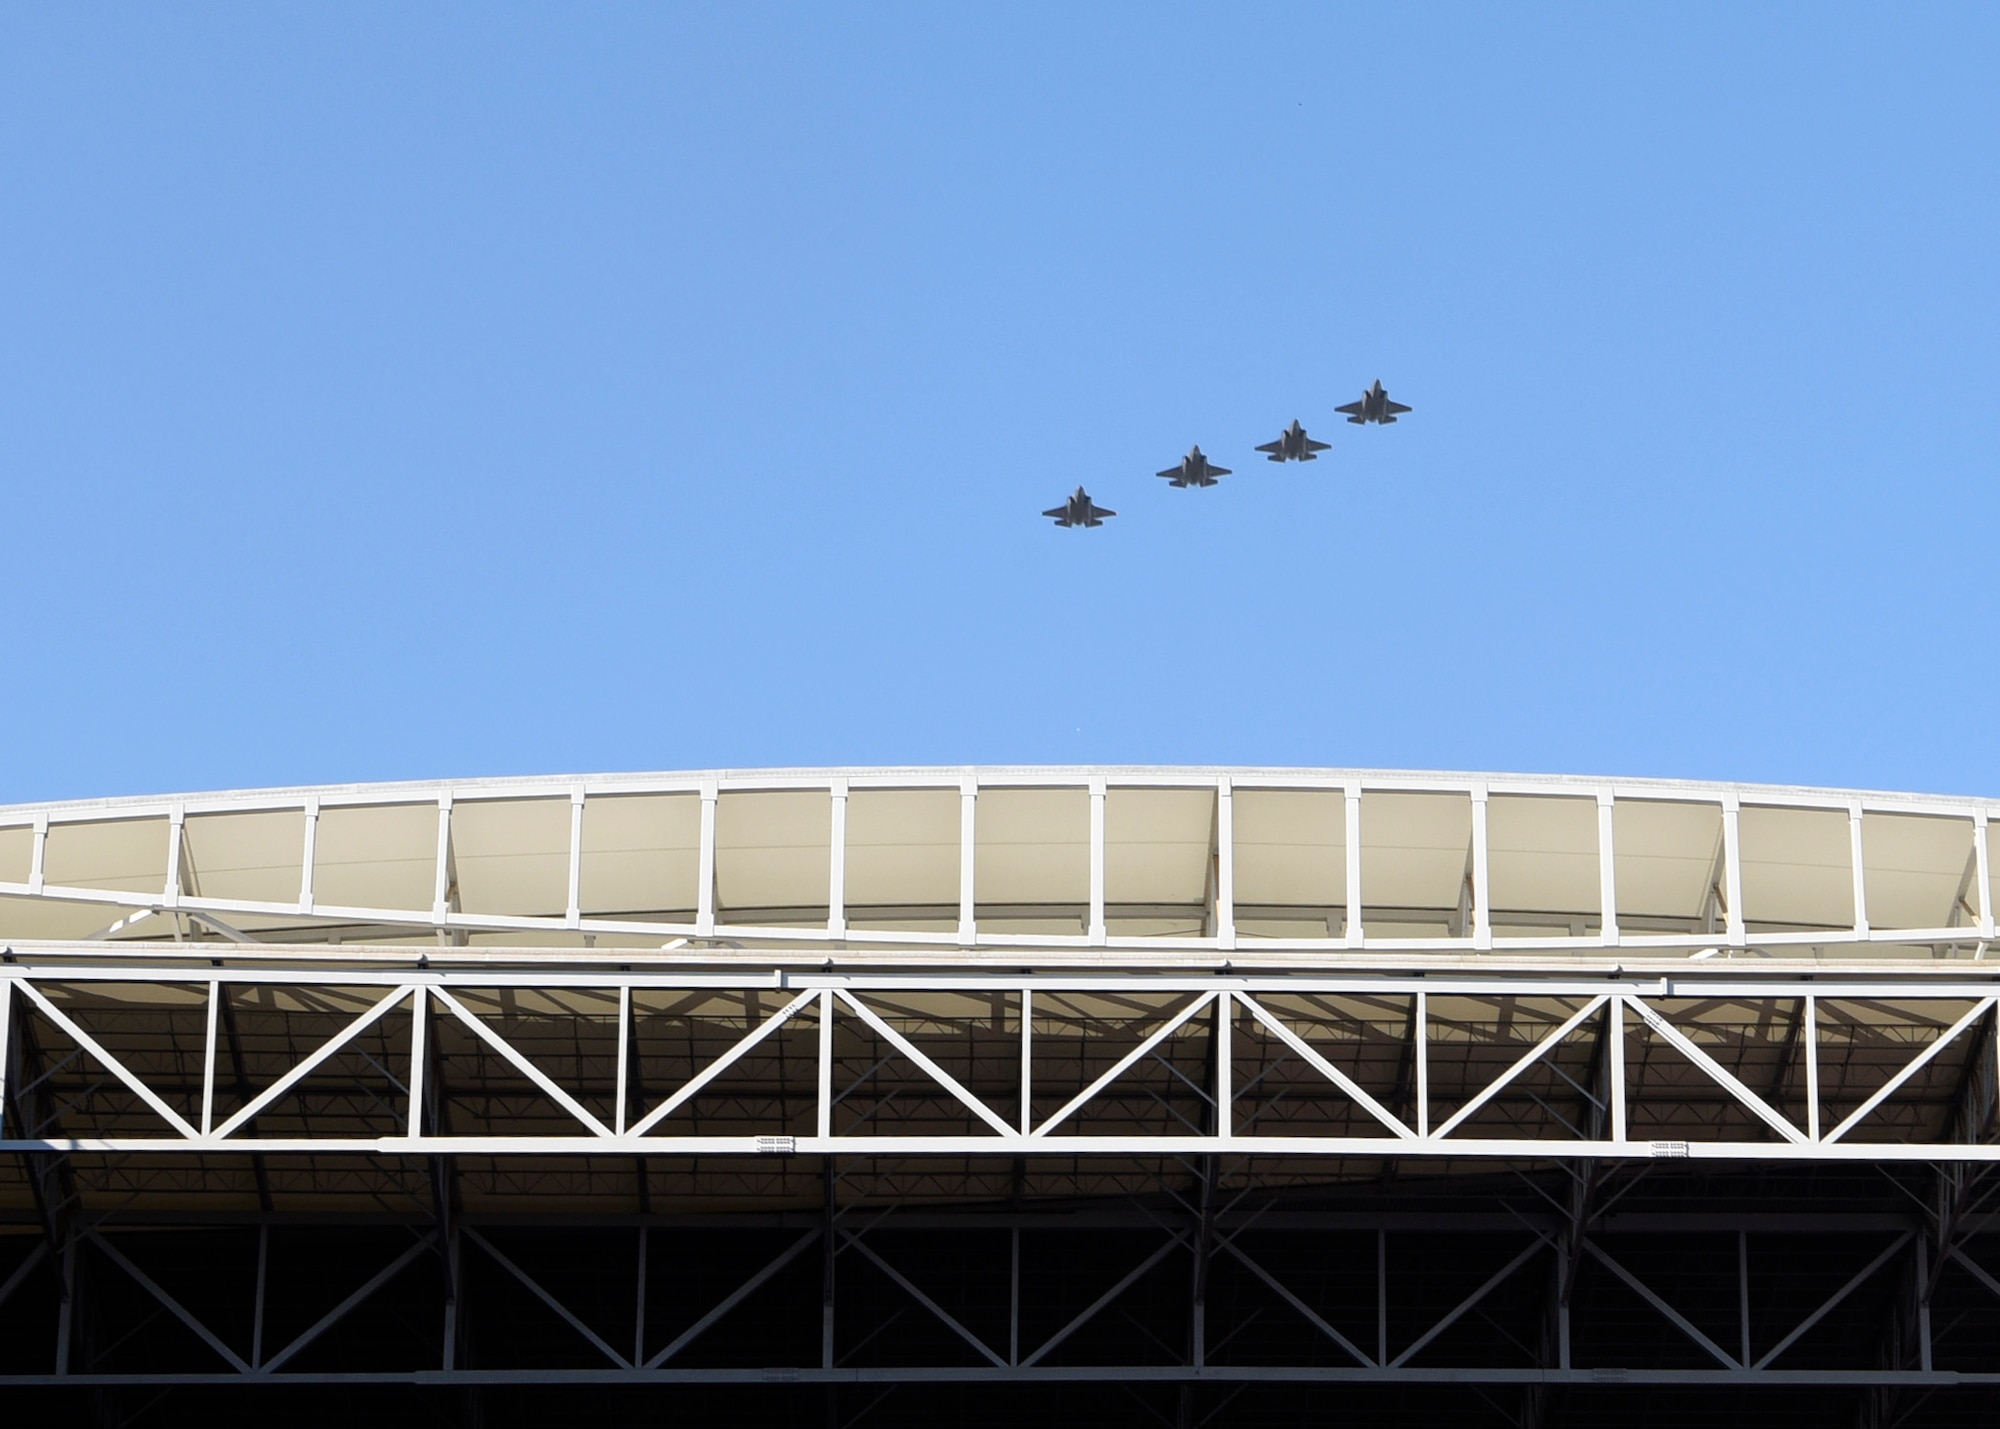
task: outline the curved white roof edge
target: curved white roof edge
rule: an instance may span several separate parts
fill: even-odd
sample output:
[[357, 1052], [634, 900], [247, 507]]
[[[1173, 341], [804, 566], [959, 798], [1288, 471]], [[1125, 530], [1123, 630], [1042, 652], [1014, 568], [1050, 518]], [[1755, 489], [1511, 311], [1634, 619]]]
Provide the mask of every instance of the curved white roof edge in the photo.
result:
[[1629, 797], [1734, 796], [1743, 801], [1830, 807], [1868, 806], [1923, 806], [1945, 811], [2000, 810], [2000, 796], [1960, 795], [1840, 787], [1647, 777], [1316, 766], [1081, 764], [1050, 764], [779, 767], [476, 777], [293, 785], [37, 801], [0, 805], [0, 820], [17, 823], [22, 815], [104, 812], [150, 812], [183, 805], [220, 806], [318, 799], [345, 802], [382, 798], [403, 801], [446, 792], [476, 795], [513, 793], [628, 792], [698, 788], [710, 784], [731, 787], [822, 786], [835, 779], [889, 786], [909, 783], [952, 784], [971, 778], [981, 783], [1082, 782], [1097, 778], [1145, 782], [1219, 779], [1397, 788], [1623, 794]]

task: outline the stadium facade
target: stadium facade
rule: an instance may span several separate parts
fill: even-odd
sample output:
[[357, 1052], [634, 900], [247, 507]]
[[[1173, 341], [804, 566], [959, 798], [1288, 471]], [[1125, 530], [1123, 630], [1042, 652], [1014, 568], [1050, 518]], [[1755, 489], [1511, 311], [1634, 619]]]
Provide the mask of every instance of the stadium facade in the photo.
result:
[[1195, 1426], [1349, 1417], [1384, 1423], [1988, 1423], [2000, 1407], [2000, 1237], [1991, 1226], [2000, 990], [1989, 822], [2000, 801], [1763, 786], [1342, 770], [1040, 767], [743, 771], [308, 788], [0, 807], [0, 1152], [0, 1396], [110, 1423], [163, 1423], [278, 1404], [293, 1423], [339, 1422], [414, 1393], [442, 1423], [603, 1423], [713, 1414], [778, 1423], [1013, 1423], [1026, 1415]]

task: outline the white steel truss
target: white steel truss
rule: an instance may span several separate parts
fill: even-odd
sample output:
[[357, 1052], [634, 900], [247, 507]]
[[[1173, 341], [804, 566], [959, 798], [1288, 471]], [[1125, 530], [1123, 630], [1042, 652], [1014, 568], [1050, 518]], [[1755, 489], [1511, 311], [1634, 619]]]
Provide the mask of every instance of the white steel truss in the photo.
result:
[[[30, 965], [0, 967], [0, 1070], [8, 1115], [0, 1151], [238, 1156], [308, 1153], [650, 1156], [1308, 1156], [1590, 1161], [1657, 1157], [1745, 1161], [1984, 1162], [2000, 1159], [1990, 1120], [1956, 1114], [1965, 1078], [2000, 1073], [2000, 979], [1790, 975], [1322, 974], [1301, 977], [791, 973], [781, 969], [700, 974], [466, 968], [388, 969], [358, 961], [322, 968]], [[322, 1116], [317, 1127], [273, 1130], [274, 1111], [341, 1057], [375, 1068], [395, 1130]], [[80, 1106], [30, 1125], [25, 1079], [47, 1080], [19, 1055], [30, 1023], [119, 1096], [115, 1117]], [[250, 991], [306, 1010], [223, 1116], [217, 1086], [230, 1084], [231, 999]], [[425, 1110], [447, 1074], [434, 1062], [448, 1032], [506, 1097], [551, 1109], [532, 1125], [517, 1114], [474, 1125]], [[758, 1096], [706, 1128], [682, 1113], [754, 1067]], [[857, 1120], [858, 1090], [893, 1062], [900, 1086]], [[670, 1056], [656, 1046], [671, 1007], [709, 1009], [677, 1018]], [[763, 1066], [781, 1039], [793, 1048], [782, 1072]], [[878, 1115], [898, 1097], [925, 1115]], [[594, 1038], [598, 1053], [549, 1053]]]

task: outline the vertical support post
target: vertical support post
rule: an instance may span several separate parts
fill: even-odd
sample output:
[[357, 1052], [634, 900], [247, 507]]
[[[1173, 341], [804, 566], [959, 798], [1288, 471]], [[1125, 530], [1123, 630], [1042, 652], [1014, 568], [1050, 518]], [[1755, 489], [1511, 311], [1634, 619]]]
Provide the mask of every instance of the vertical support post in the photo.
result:
[[441, 1368], [448, 1372], [456, 1368], [456, 1353], [459, 1336], [459, 1290], [461, 1283], [461, 1241], [455, 1219], [444, 1236], [444, 1251], [447, 1297], [443, 1315], [441, 1354]]
[[626, 1128], [629, 1102], [628, 1100], [632, 989], [630, 984], [621, 984], [618, 991], [618, 1027], [616, 1083], [615, 1132], [622, 1137]]
[[185, 809], [177, 804], [170, 812], [168, 854], [163, 892], [163, 906], [170, 909], [178, 907], [181, 894], [184, 847]]
[[268, 1254], [269, 1225], [267, 1221], [258, 1226], [258, 1246], [253, 1307], [253, 1321], [250, 1365], [253, 1370], [261, 1368], [264, 1331]]
[[1428, 1137], [1430, 1133], [1429, 1116], [1428, 1042], [1427, 1025], [1427, 992], [1419, 991], [1416, 995], [1413, 1035], [1416, 1041], [1413, 1050], [1416, 1092], [1416, 1129], [1419, 1137]]
[[1105, 808], [1107, 796], [1106, 781], [1101, 775], [1090, 780], [1089, 789], [1090, 804], [1089, 941], [1093, 946], [1103, 946], [1107, 940], [1105, 920]]
[[1364, 911], [1362, 894], [1361, 821], [1362, 798], [1359, 784], [1351, 784], [1345, 788], [1345, 816], [1344, 847], [1346, 908], [1343, 946], [1355, 950], [1364, 944]]
[[1010, 1366], [1019, 1366], [1020, 1296], [1020, 1228], [1017, 1224], [1011, 1231], [1009, 1338], [1008, 1362]]
[[[828, 1371], [835, 1367], [837, 1217], [835, 1206], [836, 1177], [833, 1157], [827, 1156], [822, 1163], [823, 1192], [822, 1249], [822, 1321], [821, 1368]], [[830, 1411], [833, 1388], [830, 1384], [827, 1391]]]
[[1214, 1008], [1215, 1068], [1215, 1135], [1225, 1143], [1233, 1136], [1233, 1072], [1232, 1027], [1235, 1015], [1234, 993], [1224, 990], [1217, 997]]
[[1020, 1061], [1020, 1131], [1024, 1137], [1032, 1133], [1032, 1041], [1033, 993], [1032, 988], [1024, 986], [1021, 992]]
[[450, 901], [452, 894], [452, 796], [438, 794], [438, 866], [436, 870], [436, 890], [430, 901], [430, 920], [442, 927], [452, 908]]
[[566, 893], [565, 922], [571, 928], [579, 927], [581, 911], [580, 896], [583, 826], [585, 807], [585, 793], [580, 787], [571, 792], [569, 847]]
[[1737, 1236], [1738, 1242], [1740, 1353], [1740, 1364], [1746, 1368], [1752, 1366], [1751, 1344], [1749, 1279], [1747, 1249], [1747, 1232], [1739, 1229]]
[[1733, 947], [1743, 946], [1746, 941], [1742, 902], [1742, 874], [1739, 821], [1740, 808], [1737, 795], [1724, 794], [1723, 816], [1724, 890], [1726, 902], [1726, 941]]
[[[203, 1063], [203, 1083], [199, 1126], [201, 1135], [205, 1138], [210, 1135], [213, 1125], [214, 1088], [218, 1043], [218, 1028], [220, 1001], [220, 986], [218, 981], [212, 979], [208, 984], [208, 995]], [[0, 1037], [0, 1052], [4, 1052], [4, 1037]]]
[[636, 1295], [634, 1345], [632, 1363], [636, 1366], [645, 1365], [646, 1323], [648, 1269], [649, 1227], [642, 1224], [639, 1229], [636, 1263]]
[[1377, 1367], [1386, 1367], [1389, 1363], [1388, 1344], [1386, 1245], [1386, 1229], [1377, 1229]]
[[1986, 810], [1976, 811], [1974, 818], [1974, 849], [1977, 889], [1978, 929], [1981, 940], [1991, 940], [1994, 936], [1994, 910], [1992, 904], [1990, 877], [1989, 819]]
[[1485, 786], [1477, 786], [1472, 793], [1472, 815], [1473, 945], [1476, 950], [1490, 950], [1494, 944], [1491, 921], [1488, 843], [1488, 798]]
[[58, 1318], [55, 1360], [55, 1374], [61, 1378], [69, 1375], [74, 1314], [75, 1260], [76, 1240], [73, 1230], [65, 1235], [60, 1265], [60, 1286], [58, 1302]]
[[976, 938], [976, 815], [977, 783], [975, 777], [967, 776], [961, 780], [959, 909], [958, 940], [962, 946], [970, 946]]
[[1929, 1259], [1928, 1248], [1929, 1233], [1927, 1228], [1919, 1228], [1913, 1242], [1915, 1258], [1913, 1271], [1916, 1306], [1916, 1334], [1918, 1345], [1920, 1369], [1927, 1373], [1933, 1371], [1931, 1297], [1928, 1282]]
[[1615, 946], [1619, 940], [1616, 900], [1615, 810], [1613, 794], [1602, 790], [1598, 795], [1598, 841], [1601, 939], [1608, 946]]
[[1219, 950], [1230, 951], [1236, 947], [1234, 916], [1233, 799], [1233, 783], [1227, 775], [1219, 778], [1217, 791], [1216, 848], [1217, 869], [1216, 884], [1216, 932]]
[[441, 928], [448, 920], [451, 879], [451, 847], [450, 824], [452, 808], [452, 795], [444, 792], [438, 799], [437, 847], [435, 856], [433, 922]]
[[1863, 812], [1858, 801], [1850, 805], [1850, 851], [1855, 933], [1860, 936], [1866, 936], [1869, 930], [1866, 895], [1863, 828]]
[[49, 829], [49, 817], [45, 812], [35, 815], [33, 826], [33, 837], [29, 878], [29, 891], [38, 895], [45, 887], [46, 854]]
[[833, 780], [830, 793], [830, 819], [828, 928], [830, 937], [841, 940], [846, 934], [844, 895], [848, 787], [846, 779]]
[[414, 1140], [422, 1136], [427, 1058], [427, 1012], [429, 999], [426, 986], [419, 984], [412, 989], [411, 1061], [408, 1081], [409, 1109], [406, 1125], [406, 1135]]
[[[10, 1044], [13, 996], [13, 978], [0, 978], [0, 1139], [5, 1139], [5, 1109], [8, 1104], [8, 1081], [11, 1064]], [[27, 1133], [24, 1127], [20, 1132], [25, 1140]]]
[[705, 781], [700, 789], [701, 807], [698, 859], [698, 874], [696, 927], [698, 936], [713, 936], [716, 924], [716, 818], [718, 791], [715, 781]]
[[320, 810], [317, 797], [309, 797], [304, 807], [304, 821], [299, 906], [302, 913], [311, 913], [314, 907], [314, 873], [316, 858], [316, 836]]
[[819, 999], [819, 1027], [817, 1110], [816, 1135], [823, 1140], [831, 1136], [833, 1063], [834, 1046], [833, 1031], [834, 991], [830, 988], [822, 990]]
[[1821, 1110], [1819, 1076], [1819, 1039], [1817, 1035], [1817, 996], [1809, 993], [1805, 998], [1802, 1033], [1804, 1049], [1807, 1094], [1808, 1136], [1810, 1141], [1817, 1142], [1821, 1139]]
[[1613, 1143], [1622, 1144], [1628, 1140], [1627, 1122], [1624, 1018], [1624, 994], [1612, 995], [1606, 1006], [1607, 1063], [1609, 1072], [1611, 1135]]

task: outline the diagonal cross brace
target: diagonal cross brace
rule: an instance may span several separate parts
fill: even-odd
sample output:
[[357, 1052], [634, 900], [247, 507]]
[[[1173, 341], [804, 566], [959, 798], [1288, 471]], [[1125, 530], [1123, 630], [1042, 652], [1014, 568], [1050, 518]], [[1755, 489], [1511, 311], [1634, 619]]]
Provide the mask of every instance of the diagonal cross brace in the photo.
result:
[[665, 1118], [695, 1096], [711, 1082], [780, 1028], [796, 1013], [820, 995], [818, 989], [803, 992], [748, 1034], [656, 1108], [630, 1127], [627, 1136], [644, 1135]]
[[184, 1137], [190, 1140], [200, 1139], [198, 1131], [150, 1088], [59, 1008], [29, 979], [19, 979], [17, 984], [22, 992], [53, 1022]]
[[1795, 1144], [1808, 1144], [1809, 1138], [1786, 1118], [1657, 1012], [1637, 997], [1620, 994], [1621, 1000], [1631, 1007], [1653, 1032], [1678, 1050], [1710, 1078], [1786, 1139]]
[[271, 1374], [299, 1353], [390, 1280], [412, 1261], [432, 1247], [432, 1239], [425, 1237], [409, 1247], [294, 1339], [291, 1343], [259, 1365], [255, 1372], [261, 1375]]
[[1273, 1015], [1248, 996], [1239, 996], [1237, 1000], [1250, 1011], [1255, 1019], [1279, 1037], [1293, 1051], [1339, 1088], [1379, 1122], [1400, 1138], [1414, 1141], [1416, 1133], [1385, 1108], [1347, 1075]]
[[425, 989], [506, 1060], [598, 1137], [608, 1139], [613, 1137], [612, 1131], [544, 1072], [460, 1003], [440, 985]]
[[1174, 1232], [1167, 1241], [1055, 1333], [1037, 1349], [1020, 1362], [1020, 1368], [1032, 1368], [1174, 1250], [1188, 1244], [1188, 1238], [1184, 1233]]
[[644, 1363], [645, 1370], [659, 1368], [746, 1299], [821, 1237], [821, 1229], [815, 1228], [807, 1232]]
[[1838, 1140], [1898, 1090], [1911, 1078], [1944, 1050], [1946, 1046], [1991, 1010], [1999, 999], [1988, 997], [1979, 1002], [1834, 1128], [1825, 1134], [1823, 1140], [1830, 1143]]
[[1219, 1241], [1219, 1248], [1232, 1255], [1284, 1301], [1305, 1318], [1317, 1329], [1355, 1359], [1358, 1364], [1371, 1368], [1378, 1367], [1377, 1362], [1366, 1354], [1267, 1270], [1234, 1244], [1233, 1239]]
[[880, 1256], [855, 1233], [841, 1231], [845, 1243], [858, 1251], [935, 1317], [997, 1368], [1006, 1368], [1008, 1363], [978, 1336], [968, 1329]]
[[1914, 1231], [1905, 1231], [1810, 1314], [1772, 1348], [1749, 1367], [1755, 1370], [1765, 1369], [1781, 1354], [1809, 1331], [1848, 1296], [1909, 1243], [1914, 1235]]
[[1032, 1135], [1042, 1137], [1097, 1095], [1100, 1091], [1142, 1059], [1189, 1020], [1210, 1005], [1219, 995], [1213, 991], [1199, 996], [1187, 1007], [1170, 1019], [1044, 1122]]
[[1538, 1233], [1537, 1238], [1388, 1363], [1388, 1369], [1400, 1368], [1446, 1330], [1471, 1310], [1493, 1290], [1507, 1279], [1547, 1244], [1551, 1244], [1549, 1238]]
[[959, 1082], [877, 1014], [844, 989], [836, 989], [836, 996], [860, 1016], [868, 1025], [919, 1066], [923, 1071], [1002, 1136], [1011, 1138], [1017, 1134], [1015, 1128], [995, 1114]]
[[222, 1357], [239, 1373], [250, 1373], [251, 1366], [172, 1296], [93, 1229], [83, 1233], [104, 1255], [125, 1272], [166, 1309]]
[[410, 987], [400, 987], [392, 991], [219, 1126], [212, 1134], [215, 1139], [224, 1138], [251, 1120], [358, 1036], [386, 1015], [413, 991]]
[[491, 1258], [616, 1365], [624, 1370], [633, 1368], [631, 1361], [617, 1352], [573, 1312], [483, 1236], [469, 1226], [462, 1226], [462, 1234], [485, 1250]]
[[1551, 1050], [1609, 1001], [1609, 994], [1601, 994], [1587, 1002], [1582, 1008], [1540, 1040], [1493, 1081], [1438, 1127], [1432, 1136], [1442, 1139], [1476, 1113], [1503, 1089]]
[[1655, 1292], [1591, 1241], [1583, 1240], [1583, 1248], [1726, 1368], [1736, 1370], [1745, 1368], [1738, 1360], [1723, 1350], [1696, 1326]]

